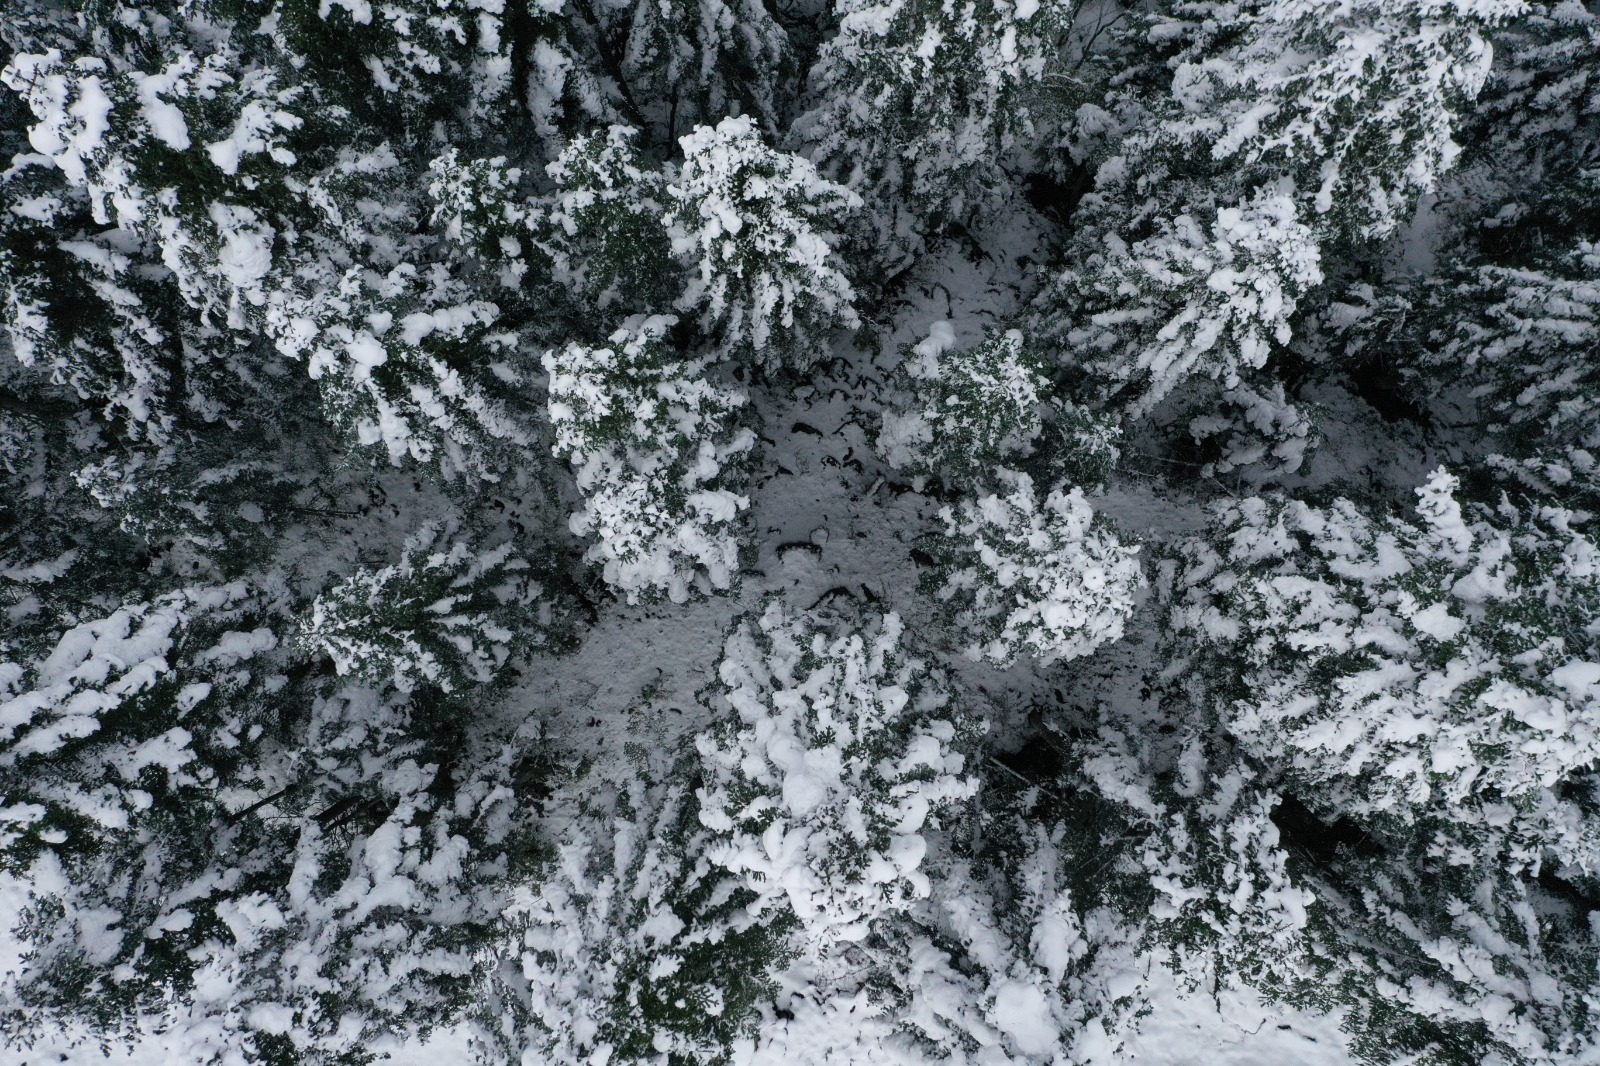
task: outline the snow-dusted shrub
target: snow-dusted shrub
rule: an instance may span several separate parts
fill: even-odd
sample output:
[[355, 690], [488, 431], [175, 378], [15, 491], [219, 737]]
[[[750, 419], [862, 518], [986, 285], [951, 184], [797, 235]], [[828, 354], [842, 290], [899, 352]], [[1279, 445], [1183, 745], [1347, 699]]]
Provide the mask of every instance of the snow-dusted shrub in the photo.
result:
[[18, 931], [30, 953], [15, 978], [1, 1020], [9, 1039], [27, 1043], [91, 997], [101, 1025], [131, 1024], [140, 1013], [183, 1007], [195, 1061], [213, 1061], [246, 1048], [258, 1060], [286, 1053], [343, 1055], [403, 1019], [420, 1022], [456, 1008], [474, 953], [470, 931], [499, 909], [490, 886], [506, 827], [508, 751], [475, 762], [441, 791], [435, 779], [459, 729], [430, 717], [430, 705], [353, 686], [322, 694], [293, 679], [286, 587], [197, 586], [71, 626], [42, 648], [7, 647], [0, 673], [0, 795], [4, 796], [0, 854], [9, 873], [29, 876], [33, 894]]
[[643, 594], [664, 591], [676, 603], [686, 599], [698, 568], [713, 589], [729, 589], [739, 573], [740, 514], [749, 500], [728, 489], [755, 440], [752, 431], [737, 424], [745, 393], [706, 380], [707, 361], [678, 359], [669, 349], [664, 335], [676, 319], [659, 316], [636, 321], [613, 334], [608, 348], [593, 348], [576, 343], [545, 355], [555, 454], [571, 462], [587, 504], [570, 520], [573, 533], [597, 537], [586, 558], [603, 563], [605, 579], [635, 601]]
[[1427, 319], [1432, 327], [1419, 360], [1425, 372], [1444, 387], [1468, 384], [1478, 404], [1493, 414], [1487, 445], [1496, 451], [1491, 462], [1542, 496], [1571, 498], [1575, 506], [1592, 507], [1600, 478], [1600, 402], [1596, 398], [1596, 367], [1591, 353], [1600, 335], [1600, 251], [1586, 241], [1559, 254], [1542, 256], [1535, 265], [1519, 267], [1483, 266], [1462, 272], [1450, 285], [1430, 291]]
[[677, 306], [687, 312], [698, 312], [702, 326], [718, 335], [725, 350], [752, 353], [767, 368], [792, 363], [804, 369], [815, 362], [829, 326], [856, 326], [852, 287], [840, 269], [829, 242], [828, 231], [842, 215], [860, 204], [855, 194], [820, 177], [807, 159], [769, 149], [748, 117], [723, 119], [715, 128], [701, 127], [679, 140], [685, 157], [678, 177], [668, 188], [669, 205], [663, 220], [671, 231], [673, 252], [692, 265], [693, 275]]
[[1085, 488], [1103, 487], [1114, 474], [1121, 459], [1122, 426], [1114, 416], [1095, 413], [1084, 407], [1065, 401], [1059, 403], [1041, 445], [1054, 466], [1069, 483]]
[[1072, 307], [1061, 331], [1072, 360], [1086, 371], [1099, 395], [1123, 405], [1130, 417], [1146, 413], [1189, 375], [1204, 374], [1236, 389], [1244, 373], [1263, 366], [1275, 346], [1288, 343], [1298, 298], [1322, 280], [1319, 247], [1291, 197], [1262, 195], [1238, 207], [1223, 207], [1208, 216], [1195, 211], [1157, 220], [1152, 235], [1130, 242], [1111, 232], [1044, 295], [1051, 316], [1057, 304]]
[[1303, 410], [1287, 398], [1281, 383], [1263, 389], [1241, 384], [1219, 394], [1219, 403], [1190, 419], [1188, 427], [1192, 439], [1216, 456], [1203, 466], [1202, 473], [1209, 475], [1243, 471], [1243, 476], [1257, 481], [1279, 473], [1298, 472], [1309, 448], [1318, 439], [1313, 423]]
[[929, 0], [889, 3], [878, 0], [851, 0], [839, 6], [839, 31], [824, 46], [813, 76], [822, 92], [818, 105], [796, 123], [796, 132], [825, 173], [868, 199], [867, 221], [880, 246], [863, 249], [875, 261], [893, 263], [915, 249], [914, 233], [936, 219], [969, 220], [983, 204], [1000, 168], [995, 163], [1032, 132], [1049, 108], [1041, 88], [1073, 6], [1056, 0], [984, 0], [964, 8]]
[[948, 322], [936, 322], [929, 337], [911, 349], [903, 365], [916, 402], [904, 412], [886, 412], [877, 447], [892, 467], [927, 472], [947, 472], [964, 480], [974, 480], [996, 462], [1023, 451], [1038, 434], [1045, 381], [1024, 352], [1021, 331], [1010, 330], [958, 354], [953, 352], [954, 336]]
[[874, 920], [929, 895], [929, 877], [921, 867], [928, 845], [923, 833], [957, 811], [975, 788], [962, 750], [976, 729], [953, 700], [943, 672], [905, 645], [902, 623], [896, 614], [856, 618], [828, 613], [790, 613], [773, 600], [758, 618], [741, 621], [728, 639], [710, 695], [725, 717], [697, 740], [703, 775], [700, 821], [723, 839], [707, 852], [713, 861], [739, 875], [760, 895], [760, 907], [787, 906], [815, 937], [851, 941], [867, 936]]
[[563, 826], [534, 885], [518, 889], [504, 918], [516, 940], [500, 949], [520, 979], [500, 982], [491, 1001], [501, 1011], [483, 1019], [508, 1052], [563, 1066], [610, 1062], [666, 1062], [674, 1066], [727, 1061], [737, 1041], [754, 1036], [759, 1006], [773, 995], [772, 971], [784, 960], [789, 919], [750, 907], [756, 894], [705, 855], [715, 836], [698, 823], [696, 800], [684, 783], [692, 768], [680, 764], [668, 782], [653, 783], [641, 772], [614, 784], [588, 775], [563, 792], [556, 821]]
[[158, 543], [178, 542], [235, 563], [263, 550], [278, 531], [296, 492], [303, 487], [295, 472], [252, 449], [242, 449], [232, 461], [223, 457], [214, 465], [205, 462], [188, 464], [169, 446], [134, 450], [84, 466], [72, 472], [74, 486], [92, 499], [120, 532]]
[[1088, 655], [1104, 643], [1118, 639], [1144, 579], [1135, 557], [1138, 551], [1095, 520], [1094, 512], [1079, 490], [1052, 490], [1041, 502], [1028, 475], [1002, 469], [995, 472], [1006, 492], [962, 501], [939, 512], [945, 530], [929, 539], [941, 564], [926, 583], [929, 591], [952, 611], [955, 623], [971, 640], [967, 655], [1008, 665], [1024, 654], [1046, 663]]
[[773, 12], [757, 0], [664, 0], [655, 4], [617, 9], [610, 17], [626, 27], [627, 39], [620, 62], [637, 100], [672, 101], [671, 112], [657, 120], [669, 141], [685, 128], [713, 123], [729, 114], [749, 113], [765, 128], [771, 129], [790, 103], [783, 95], [786, 82], [798, 71], [786, 26], [790, 16]]
[[526, 560], [514, 556], [511, 543], [481, 551], [441, 530], [428, 528], [409, 538], [398, 563], [379, 569], [358, 571], [316, 598], [296, 639], [306, 648], [331, 659], [339, 674], [409, 693], [423, 684], [447, 693], [491, 682], [513, 653], [545, 642], [545, 632], [553, 621], [552, 603]]
[[[525, 413], [507, 405], [523, 376], [516, 366], [523, 361], [516, 333], [497, 328], [501, 310], [495, 302], [473, 298], [472, 290], [440, 265], [421, 269], [404, 262], [384, 274], [362, 266], [340, 267], [330, 255], [302, 264], [284, 284], [265, 297], [264, 325], [279, 354], [302, 365], [318, 386], [328, 417], [360, 445], [376, 447], [396, 466], [408, 461], [438, 465], [446, 477], [460, 473], [492, 480], [504, 476], [512, 457], [534, 441]], [[484, 368], [481, 378], [461, 368]]]
[[676, 294], [673, 287], [680, 274], [673, 263], [671, 237], [662, 223], [666, 207], [668, 174], [648, 167], [637, 146], [637, 132], [629, 127], [613, 126], [603, 135], [593, 134], [573, 140], [545, 169], [556, 185], [556, 194], [537, 225], [543, 250], [552, 258], [557, 278], [584, 294], [599, 309], [618, 305], [627, 312], [664, 310]]
[[1531, 801], [1600, 758], [1600, 728], [1593, 722], [1600, 678], [1591, 622], [1600, 606], [1600, 553], [1569, 512], [1505, 509], [1467, 521], [1454, 495], [1459, 482], [1441, 470], [1419, 491], [1420, 524], [1370, 517], [1344, 499], [1320, 509], [1299, 502], [1253, 498], [1219, 506], [1212, 536], [1186, 548], [1171, 624], [1217, 656], [1219, 709], [1228, 728], [1250, 752], [1304, 785], [1323, 809], [1357, 817], [1384, 815], [1406, 820], [1446, 811], [1453, 820], [1494, 820], [1480, 805]]
[[1482, 31], [1523, 8], [1516, 0], [1453, 0], [1396, 6], [1376, 0], [1289, 0], [1277, 3], [1220, 9], [1180, 5], [1175, 18], [1157, 32], [1192, 35], [1171, 82], [1172, 109], [1161, 135], [1245, 172], [1257, 167], [1293, 176], [1310, 201], [1316, 228], [1368, 239], [1388, 235], [1405, 222], [1418, 196], [1431, 191], [1461, 150], [1452, 137], [1461, 113], [1483, 87], [1493, 52]]

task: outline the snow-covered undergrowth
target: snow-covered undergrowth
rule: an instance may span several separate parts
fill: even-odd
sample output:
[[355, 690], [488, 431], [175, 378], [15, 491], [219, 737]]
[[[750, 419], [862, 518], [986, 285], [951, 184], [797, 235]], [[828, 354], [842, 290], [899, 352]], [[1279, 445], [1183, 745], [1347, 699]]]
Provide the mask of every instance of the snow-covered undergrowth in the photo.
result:
[[974, 0], [842, 0], [838, 3], [185, 0], [0, 4], [0, 891], [0, 1064], [112, 1060], [352, 1066], [377, 1058], [601, 1066], [1109, 1066], [1114, 1063], [1600, 1064], [1600, 603], [1596, 172], [1600, 15], [1587, 4], [1480, 0]]

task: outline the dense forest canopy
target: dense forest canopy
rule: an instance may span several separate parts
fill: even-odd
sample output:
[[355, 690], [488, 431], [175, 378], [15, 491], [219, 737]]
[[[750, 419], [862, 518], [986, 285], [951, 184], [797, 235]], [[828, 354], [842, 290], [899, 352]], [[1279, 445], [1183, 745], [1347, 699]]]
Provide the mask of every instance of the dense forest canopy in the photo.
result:
[[488, 1064], [1109, 1063], [1149, 1010], [1154, 967], [1199, 997], [1244, 987], [1300, 1010], [1335, 1011], [1361, 1060], [1495, 1066], [1600, 1063], [1600, 248], [1600, 6], [1473, 0], [0, 0], [0, 867], [32, 893], [15, 929], [24, 961], [0, 986], [0, 1041], [19, 1048], [63, 1030], [106, 1041], [166, 1028], [193, 1064], [365, 1063], [380, 1037], [464, 1026]]

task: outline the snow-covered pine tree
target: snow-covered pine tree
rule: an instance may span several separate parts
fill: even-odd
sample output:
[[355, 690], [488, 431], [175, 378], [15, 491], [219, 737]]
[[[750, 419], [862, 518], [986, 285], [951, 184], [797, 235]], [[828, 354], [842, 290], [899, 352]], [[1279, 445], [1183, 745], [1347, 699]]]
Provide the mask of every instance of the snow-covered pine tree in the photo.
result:
[[1138, 549], [1122, 542], [1094, 513], [1078, 488], [1054, 488], [1041, 500], [1030, 476], [999, 467], [993, 474], [1000, 491], [946, 507], [939, 513], [945, 528], [927, 539], [937, 566], [924, 585], [952, 616], [955, 626], [969, 640], [966, 655], [1008, 665], [1024, 654], [1046, 663], [1088, 655], [1105, 642], [1117, 640], [1144, 580], [1135, 556]]
[[625, 313], [655, 313], [667, 311], [676, 296], [670, 233], [661, 224], [667, 193], [667, 174], [650, 167], [638, 147], [638, 132], [625, 126], [611, 126], [604, 135], [592, 134], [573, 139], [545, 169], [556, 185], [555, 201], [534, 229], [540, 246], [552, 260], [556, 276], [581, 292], [588, 305], [601, 311], [615, 306]]
[[[1087, 888], [1079, 905], [1099, 904], [1090, 914], [1110, 933], [1106, 940], [1125, 958], [1164, 956], [1170, 968], [1191, 990], [1247, 987], [1293, 1001], [1316, 993], [1308, 941], [1317, 895], [1309, 890], [1283, 841], [1276, 814], [1282, 798], [1256, 769], [1231, 757], [1226, 740], [1208, 735], [1203, 722], [1174, 723], [1173, 743], [1155, 743], [1109, 721], [1070, 757], [1055, 784], [1070, 809], [1092, 814], [1088, 825], [1066, 825], [1067, 851], [1096, 855], [1107, 874]], [[1126, 997], [1123, 1012], [1145, 1010], [1149, 995], [1142, 982], [1123, 975], [1113, 1006]]]
[[739, 1041], [749, 1041], [774, 990], [773, 974], [785, 958], [790, 917], [752, 908], [757, 893], [707, 857], [714, 835], [699, 822], [699, 803], [687, 787], [693, 753], [649, 755], [638, 743], [627, 748], [628, 772], [614, 783], [595, 770], [573, 777], [546, 806], [545, 818], [553, 831], [534, 886], [517, 889], [504, 918], [509, 933], [497, 968], [489, 972], [482, 1020], [488, 1045], [507, 1058], [531, 1055], [555, 1064], [665, 1062], [673, 1066], [727, 1062]]
[[1421, 194], [1432, 191], [1459, 151], [1452, 132], [1485, 80], [1491, 53], [1484, 29], [1517, 12], [1516, 4], [1342, 4], [1307, 1], [1252, 4], [1177, 3], [1130, 18], [1120, 31], [1130, 75], [1113, 80], [1104, 100], [1079, 109], [1080, 141], [1102, 144], [1094, 188], [1074, 213], [1073, 251], [1039, 303], [1039, 330], [1063, 343], [1062, 361], [1077, 398], [1140, 417], [1192, 376], [1215, 379], [1227, 391], [1221, 405], [1252, 407], [1250, 396], [1274, 385], [1273, 375], [1259, 373], [1292, 336], [1295, 311], [1326, 274], [1323, 257], [1388, 237], [1405, 222]]
[[689, 285], [677, 302], [682, 311], [698, 311], [702, 327], [714, 336], [725, 353], [751, 356], [769, 370], [791, 363], [803, 370], [825, 357], [827, 327], [857, 325], [851, 285], [840, 269], [829, 240], [830, 230], [841, 216], [861, 203], [855, 194], [822, 178], [808, 160], [767, 147], [749, 118], [726, 118], [715, 127], [700, 127], [680, 140], [685, 161], [675, 181], [666, 189], [671, 203], [663, 219], [672, 234], [673, 251], [692, 265]]
[[[541, 628], [527, 576], [501, 576], [468, 596], [513, 600], [514, 635], [461, 611], [425, 619], [465, 668], [459, 683], [434, 685], [419, 665], [394, 669], [407, 688], [342, 684], [294, 639], [329, 575], [394, 538], [362, 523], [390, 501], [461, 514], [436, 493], [347, 461], [343, 444], [388, 443], [383, 460], [423, 458], [529, 492], [529, 479], [484, 458], [488, 449], [527, 439], [472, 382], [501, 380], [455, 343], [516, 356], [512, 334], [482, 340], [493, 304], [459, 298], [464, 283], [421, 251], [439, 243], [404, 215], [427, 191], [417, 180], [428, 158], [397, 137], [409, 115], [449, 113], [409, 75], [454, 71], [463, 99], [489, 90], [493, 48], [466, 41], [455, 15], [408, 17], [386, 8], [374, 37], [294, 7], [264, 33], [238, 32], [229, 12], [124, 8], [111, 22], [32, 7], [1, 18], [11, 59], [5, 75], [30, 143], [3, 177], [8, 466], [22, 491], [7, 506], [4, 648], [6, 869], [29, 876], [34, 895], [18, 930], [29, 953], [5, 1000], [7, 1044], [22, 1045], [62, 1024], [101, 1038], [171, 1011], [191, 1062], [245, 1054], [263, 1062], [361, 1056], [377, 1033], [441, 1022], [461, 1009], [479, 934], [500, 908], [491, 885], [505, 874], [514, 751], [470, 722], [488, 676]], [[420, 628], [374, 589], [354, 627], [378, 644], [403, 643]], [[395, 602], [439, 608], [451, 592], [388, 570], [379, 583]], [[318, 80], [304, 60], [339, 42], [355, 83]], [[388, 71], [359, 61], [361, 44], [393, 50]], [[464, 508], [470, 523], [503, 540], [506, 522]], [[461, 649], [456, 623], [488, 639]], [[470, 32], [493, 37], [495, 19], [485, 12]], [[296, 361], [320, 344], [322, 363]]]
[[712, 698], [727, 709], [723, 721], [699, 737], [698, 746], [703, 768], [700, 821], [723, 838], [709, 853], [712, 861], [740, 875], [760, 894], [759, 907], [787, 907], [824, 952], [830, 940], [851, 942], [867, 936], [875, 919], [929, 894], [929, 880], [919, 868], [928, 849], [922, 829], [937, 826], [974, 791], [962, 750], [981, 728], [953, 704], [943, 674], [902, 644], [903, 624], [896, 614], [854, 620], [815, 613], [791, 618], [776, 600], [755, 621], [743, 621], [729, 637]]
[[908, 351], [900, 366], [909, 381], [915, 402], [906, 410], [886, 412], [877, 444], [891, 468], [944, 476], [969, 484], [998, 462], [1025, 452], [1040, 432], [1046, 381], [1024, 349], [1021, 331], [1012, 330], [958, 353], [950, 353], [956, 339], [949, 323], [941, 321], [932, 325], [929, 336]]
[[1479, 112], [1464, 132], [1463, 174], [1450, 190], [1453, 222], [1438, 236], [1438, 270], [1374, 301], [1362, 300], [1364, 316], [1351, 327], [1352, 340], [1376, 346], [1404, 373], [1417, 376], [1431, 403], [1474, 404], [1491, 434], [1473, 448], [1507, 485], [1568, 506], [1592, 508], [1596, 499], [1591, 419], [1596, 261], [1593, 242], [1600, 236], [1591, 211], [1597, 133], [1591, 100], [1600, 71], [1600, 21], [1580, 4], [1536, 8], [1495, 36], [1498, 67], [1486, 84]]
[[[138, 345], [161, 345], [160, 311], [140, 300], [110, 294], [106, 299], [128, 322], [109, 340], [124, 396], [115, 401], [141, 423], [164, 417], [157, 399], [174, 379], [201, 395], [181, 397], [202, 418], [216, 419], [218, 403], [202, 391], [211, 377], [250, 374], [253, 362], [228, 330], [267, 335], [282, 356], [300, 364], [319, 385], [330, 417], [358, 442], [484, 474], [494, 469], [480, 452], [522, 433], [501, 408], [494, 376], [463, 380], [451, 345], [507, 342], [486, 329], [499, 315], [492, 302], [461, 298], [462, 289], [439, 264], [419, 263], [429, 239], [408, 222], [418, 183], [402, 178], [415, 159], [361, 119], [383, 109], [372, 96], [408, 97], [398, 85], [366, 87], [364, 99], [332, 95], [328, 86], [306, 84], [285, 54], [245, 37], [246, 54], [231, 42], [169, 41], [174, 57], [159, 71], [108, 68], [103, 58], [50, 52], [16, 56], [5, 75], [35, 113], [29, 140], [65, 185], [84, 194], [93, 221], [117, 227], [101, 238], [123, 242], [85, 263], [113, 287], [144, 255], [164, 266], [155, 276], [169, 303], [194, 311], [210, 336], [165, 339], [179, 353], [175, 362], [138, 352]], [[333, 35], [320, 21], [315, 27], [280, 24], [284, 48], [313, 45], [307, 34]], [[174, 180], [199, 166], [213, 188], [182, 195]], [[240, 82], [229, 73], [259, 51], [268, 66]], [[388, 196], [369, 197], [374, 184], [389, 184]], [[413, 57], [428, 66], [425, 47]]]
[[400, 562], [386, 568], [358, 571], [318, 596], [296, 638], [308, 649], [331, 660], [338, 674], [407, 693], [430, 685], [446, 695], [492, 682], [512, 655], [547, 641], [556, 621], [550, 600], [527, 560], [515, 557], [509, 542], [483, 552], [437, 528], [426, 528], [407, 539]]
[[[344, 1054], [393, 1026], [443, 1020], [460, 1008], [472, 974], [474, 941], [501, 907], [491, 885], [506, 873], [515, 750], [492, 736], [476, 736], [460, 716], [502, 664], [510, 634], [490, 619], [542, 613], [525, 578], [507, 571], [504, 550], [483, 561], [464, 552], [458, 550], [351, 580], [314, 605], [304, 635], [294, 634], [292, 591], [281, 579], [195, 586], [73, 624], [51, 646], [7, 637], [0, 789], [7, 798], [6, 862], [11, 872], [31, 871], [35, 892], [19, 929], [29, 952], [3, 1023], [13, 1039], [26, 1041], [64, 1019], [114, 1030], [178, 999], [188, 1004], [200, 1062], [242, 1046], [258, 1056]], [[358, 633], [371, 645], [361, 670], [377, 687], [322, 680], [315, 667], [326, 648], [343, 674]], [[338, 625], [355, 589], [371, 612], [357, 624]], [[67, 561], [51, 581], [85, 596]], [[295, 968], [282, 967], [283, 951], [298, 943]], [[374, 944], [386, 945], [381, 965], [369, 954]]]
[[[1173, 596], [1174, 655], [1196, 658], [1191, 691], [1261, 774], [1324, 824], [1358, 826], [1365, 846], [1306, 863], [1320, 899], [1313, 970], [1353, 1000], [1353, 1018], [1369, 1046], [1397, 1040], [1396, 1028], [1474, 1029], [1503, 1054], [1528, 1061], [1589, 1046], [1588, 1013], [1600, 950], [1576, 900], [1596, 875], [1600, 828], [1593, 769], [1600, 734], [1594, 727], [1596, 552], [1579, 515], [1549, 507], [1461, 507], [1456, 479], [1440, 470], [1418, 491], [1420, 523], [1373, 519], [1345, 499], [1319, 509], [1297, 501], [1251, 498], [1217, 508], [1215, 530], [1166, 572]], [[1399, 956], [1361, 944], [1396, 944]]]
[[756, 441], [752, 430], [737, 423], [746, 398], [742, 390], [718, 385], [704, 377], [709, 360], [675, 359], [666, 336], [677, 320], [668, 315], [633, 320], [613, 335], [604, 349], [574, 343], [545, 357], [556, 453], [572, 462], [586, 505], [570, 519], [573, 533], [597, 536], [587, 557], [603, 564], [605, 579], [635, 601], [643, 594], [664, 592], [675, 602], [684, 602], [694, 581], [703, 579], [710, 589], [728, 589], [738, 576], [741, 538], [739, 515], [750, 502], [737, 492], [740, 469]]
[[699, 126], [709, 126], [728, 115], [752, 114], [768, 134], [776, 131], [787, 116], [797, 74], [793, 47], [781, 20], [784, 15], [751, 0], [728, 4], [713, 0], [671, 0], [667, 3], [597, 7], [602, 24], [626, 21], [626, 43], [619, 60], [634, 104], [669, 142]]
[[1139, 221], [1150, 235], [1129, 243], [1113, 228], [1102, 231], [1100, 249], [1079, 259], [1068, 290], [1051, 297], [1050, 315], [1058, 303], [1074, 308], [1073, 325], [1060, 337], [1093, 388], [1085, 401], [1116, 404], [1136, 417], [1149, 411], [1190, 375], [1205, 374], [1228, 388], [1238, 388], [1245, 373], [1264, 366], [1274, 346], [1289, 342], [1297, 298], [1322, 280], [1318, 245], [1290, 197], [1267, 193], [1238, 205]]
[[[1046, 383], [1024, 350], [1022, 334], [1015, 329], [958, 352], [949, 322], [934, 322], [927, 338], [903, 352], [902, 371], [911, 381], [915, 401], [907, 411], [885, 411], [877, 446], [891, 467], [942, 476], [976, 493], [939, 511], [943, 529], [925, 539], [936, 568], [922, 582], [969, 642], [967, 655], [1008, 665], [1025, 652], [1045, 663], [1085, 655], [1121, 635], [1122, 624], [1143, 581], [1133, 553], [1094, 513], [1078, 488], [1061, 482], [1039, 502], [1031, 476], [998, 464], [1027, 455], [1042, 427]], [[1047, 471], [1084, 476], [1091, 485], [1103, 479], [1108, 436], [1106, 423], [1070, 405], [1060, 411], [1056, 438], [1035, 464]]]
[[1056, 0], [989, 0], [963, 7], [923, 0], [898, 3], [854, 0], [837, 5], [838, 30], [823, 47], [813, 74], [818, 104], [795, 123], [795, 133], [821, 171], [857, 193], [866, 203], [852, 250], [864, 261], [893, 271], [904, 268], [926, 239], [951, 224], [963, 225], [978, 218], [1004, 178], [998, 162], [1026, 155], [1028, 141], [1049, 127], [1051, 102], [1042, 85], [1064, 42], [1074, 5]]

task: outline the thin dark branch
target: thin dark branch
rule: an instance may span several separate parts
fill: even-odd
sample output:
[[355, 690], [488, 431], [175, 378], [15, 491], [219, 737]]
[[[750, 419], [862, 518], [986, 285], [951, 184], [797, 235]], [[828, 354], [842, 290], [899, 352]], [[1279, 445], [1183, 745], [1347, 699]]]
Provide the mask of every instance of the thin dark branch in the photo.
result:
[[229, 816], [227, 820], [227, 825], [236, 825], [245, 818], [300, 787], [299, 783], [295, 782], [274, 793], [268, 795], [256, 801], [247, 807]]

